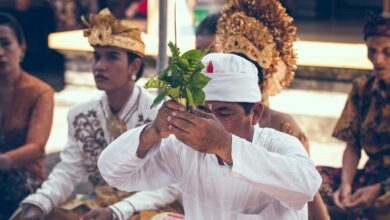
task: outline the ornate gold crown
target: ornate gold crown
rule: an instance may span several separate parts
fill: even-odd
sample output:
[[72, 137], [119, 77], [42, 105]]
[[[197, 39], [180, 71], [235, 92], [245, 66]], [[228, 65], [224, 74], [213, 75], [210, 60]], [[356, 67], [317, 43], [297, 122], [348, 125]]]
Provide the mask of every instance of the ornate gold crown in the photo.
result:
[[258, 63], [263, 70], [263, 77], [265, 82], [272, 77], [272, 75], [278, 73], [278, 65], [279, 61], [283, 61], [286, 65], [286, 70], [285, 75], [279, 83], [284, 87], [288, 86], [294, 76], [294, 72], [296, 68], [296, 57], [293, 47], [293, 43], [296, 39], [296, 27], [292, 25], [292, 18], [287, 15], [285, 9], [281, 5], [278, 0], [231, 0], [228, 4], [224, 6], [217, 28], [217, 41], [222, 51], [226, 53], [236, 52], [242, 53], [254, 61]]
[[103, 9], [97, 14], [91, 14], [88, 22], [83, 16], [82, 19], [83, 23], [88, 27], [84, 30], [84, 36], [87, 37], [91, 46], [113, 46], [125, 49], [138, 55], [142, 57], [145, 51], [145, 46], [141, 38], [141, 33], [138, 27], [134, 25], [128, 20], [119, 20], [114, 17], [108, 9]]

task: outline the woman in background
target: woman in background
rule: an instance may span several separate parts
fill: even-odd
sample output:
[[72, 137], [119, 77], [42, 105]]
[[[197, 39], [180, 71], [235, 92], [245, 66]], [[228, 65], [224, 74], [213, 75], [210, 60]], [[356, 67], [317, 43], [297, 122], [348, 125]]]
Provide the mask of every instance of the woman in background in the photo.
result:
[[[364, 39], [368, 49], [368, 57], [374, 67], [372, 74], [360, 77], [354, 80], [352, 88], [341, 116], [338, 121], [333, 133], [334, 137], [346, 142], [347, 146], [343, 155], [342, 168], [318, 167], [323, 178], [323, 182], [320, 191], [329, 209], [332, 219], [390, 219], [389, 177], [390, 173], [390, 18], [382, 16], [372, 16], [364, 27]], [[363, 170], [357, 169], [363, 148], [369, 158]]]
[[52, 123], [54, 102], [53, 91], [50, 86], [24, 71], [21, 67], [20, 63], [22, 62], [26, 47], [24, 35], [19, 23], [11, 15], [4, 13], [0, 13], [0, 122], [0, 219], [7, 219], [18, 206], [20, 201], [26, 196], [34, 191], [42, 183], [44, 176], [43, 163], [44, 149], [49, 136]]

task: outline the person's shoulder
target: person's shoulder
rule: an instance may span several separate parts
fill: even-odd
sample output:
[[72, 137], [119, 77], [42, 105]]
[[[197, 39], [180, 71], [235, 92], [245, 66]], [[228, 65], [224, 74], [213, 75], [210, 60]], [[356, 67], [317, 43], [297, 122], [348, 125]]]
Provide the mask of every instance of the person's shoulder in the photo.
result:
[[302, 132], [301, 128], [298, 125], [294, 118], [290, 115], [286, 113], [280, 112], [275, 110], [271, 110], [270, 113], [271, 113], [272, 121], [274, 121], [277, 126], [277, 130], [284, 132], [283, 130], [283, 126], [286, 125], [288, 125], [293, 129], [298, 132]]
[[28, 91], [29, 94], [36, 94], [38, 95], [45, 92], [54, 93], [54, 91], [50, 85], [38, 78], [26, 72], [23, 72], [21, 77], [20, 88], [24, 90]]
[[289, 114], [278, 111], [271, 109], [270, 108], [271, 117], [273, 121], [282, 122], [287, 122], [291, 123], [296, 124], [296, 123], [293, 117], [290, 115]]
[[271, 143], [275, 141], [281, 141], [279, 140], [288, 141], [293, 139], [297, 139], [295, 137], [285, 132], [280, 131], [273, 128], [263, 128], [258, 127], [256, 130], [255, 135], [257, 135], [256, 140], [264, 144], [269, 143]]
[[360, 76], [352, 80], [353, 84], [363, 85], [367, 83], [368, 81], [374, 77], [374, 76], [370, 74], [367, 74]]
[[368, 74], [355, 78], [352, 82], [352, 86], [354, 90], [360, 91], [364, 89], [369, 84], [375, 80], [374, 76], [369, 74]]

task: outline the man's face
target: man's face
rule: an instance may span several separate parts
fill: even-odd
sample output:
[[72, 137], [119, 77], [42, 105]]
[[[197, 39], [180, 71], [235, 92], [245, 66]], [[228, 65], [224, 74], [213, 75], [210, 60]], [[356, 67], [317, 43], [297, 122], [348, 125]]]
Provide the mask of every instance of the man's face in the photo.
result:
[[92, 67], [97, 88], [101, 90], [108, 91], [116, 90], [128, 85], [130, 82], [131, 75], [136, 73], [131, 72], [131, 63], [129, 66], [127, 54], [125, 50], [119, 48], [108, 46], [99, 46], [95, 47], [94, 56]]
[[198, 49], [202, 50], [208, 48], [210, 49], [206, 52], [209, 53], [213, 53], [218, 52], [218, 47], [215, 41], [215, 36], [210, 34], [202, 34], [196, 36], [196, 49]]
[[258, 123], [262, 110], [262, 106], [260, 103], [256, 103], [253, 108], [250, 114], [246, 114], [244, 108], [240, 104], [231, 102], [210, 101], [206, 101], [205, 106], [200, 107], [201, 110], [211, 113], [213, 113], [222, 124], [227, 131], [235, 135], [245, 139], [252, 142], [253, 134], [253, 126]]
[[368, 56], [369, 60], [373, 63], [374, 68], [373, 72], [375, 76], [376, 77], [384, 81], [388, 84], [390, 84], [390, 37], [382, 36], [372, 36], [367, 39], [366, 43], [368, 48]]

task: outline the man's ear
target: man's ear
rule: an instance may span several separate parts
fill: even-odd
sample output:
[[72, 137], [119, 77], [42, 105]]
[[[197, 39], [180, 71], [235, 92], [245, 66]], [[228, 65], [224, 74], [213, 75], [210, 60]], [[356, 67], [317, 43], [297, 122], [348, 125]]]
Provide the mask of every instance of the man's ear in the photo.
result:
[[140, 58], [136, 58], [130, 63], [129, 64], [128, 71], [129, 69], [129, 74], [134, 75], [136, 75], [141, 67], [142, 63], [142, 60]]
[[263, 114], [264, 108], [263, 104], [260, 102], [257, 103], [256, 102], [252, 109], [252, 125], [257, 125], [260, 120]]

